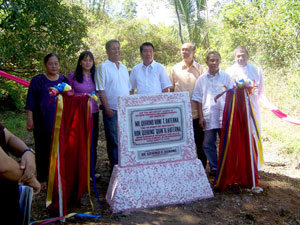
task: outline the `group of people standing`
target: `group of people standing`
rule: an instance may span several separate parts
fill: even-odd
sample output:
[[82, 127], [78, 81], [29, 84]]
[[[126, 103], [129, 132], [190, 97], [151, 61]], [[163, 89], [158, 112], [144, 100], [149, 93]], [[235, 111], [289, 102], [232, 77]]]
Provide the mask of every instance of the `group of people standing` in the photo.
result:
[[[92, 99], [93, 136], [92, 144], [93, 148], [94, 169], [97, 161], [97, 146], [99, 130], [99, 108], [102, 110], [108, 157], [112, 169], [118, 162], [118, 138], [117, 123], [118, 97], [133, 94], [157, 94], [165, 92], [177, 92], [188, 91], [190, 96], [192, 112], [194, 135], [198, 157], [205, 168], [208, 160], [210, 169], [210, 175], [215, 177], [218, 163], [217, 156], [216, 139], [222, 126], [222, 120], [225, 101], [225, 94], [215, 101], [215, 96], [224, 91], [224, 86], [228, 89], [232, 88], [237, 80], [244, 79], [250, 79], [256, 87], [254, 94], [250, 96], [259, 125], [260, 121], [258, 99], [263, 91], [263, 80], [261, 70], [248, 62], [249, 56], [246, 48], [238, 46], [234, 51], [235, 63], [225, 71], [220, 70], [221, 57], [219, 53], [215, 51], [209, 52], [206, 58], [207, 71], [198, 63], [194, 60], [195, 48], [194, 44], [190, 43], [182, 44], [181, 52], [182, 61], [172, 67], [169, 76], [165, 67], [154, 60], [154, 45], [147, 41], [140, 46], [140, 55], [143, 61], [131, 69], [130, 77], [127, 67], [120, 62], [120, 43], [116, 40], [110, 40], [105, 45], [108, 59], [96, 68], [93, 54], [87, 50], [80, 54], [75, 71], [70, 73], [67, 78], [59, 74], [59, 59], [55, 54], [51, 53], [44, 58], [45, 73], [33, 77], [29, 87], [26, 105], [27, 115], [27, 121], [26, 130], [33, 131], [35, 143], [35, 151], [29, 148], [0, 124], [0, 159], [5, 163], [0, 163], [0, 182], [7, 180], [14, 182], [13, 187], [18, 181], [33, 186], [36, 193], [47, 187], [49, 160], [51, 141], [55, 110], [55, 103], [49, 94], [49, 88], [62, 82], [68, 83], [76, 94], [91, 94], [94, 90], [100, 98], [101, 106], [98, 106], [98, 102]], [[21, 157], [23, 164], [18, 171], [18, 165], [13, 161], [6, 160], [4, 151], [9, 145], [15, 154]], [[34, 176], [35, 170], [34, 160], [36, 161], [37, 173], [37, 181]], [[25, 170], [22, 176], [21, 170]]]
[[209, 162], [210, 176], [216, 176], [218, 162], [216, 141], [217, 137], [221, 132], [224, 108], [226, 95], [224, 95], [215, 100], [215, 97], [227, 89], [233, 88], [236, 81], [250, 79], [254, 84], [256, 88], [254, 94], [250, 96], [260, 127], [260, 116], [258, 100], [263, 91], [263, 79], [261, 69], [248, 62], [249, 56], [247, 49], [243, 47], [239, 46], [234, 50], [235, 64], [228, 68], [225, 73], [219, 67], [221, 63], [221, 55], [216, 51], [208, 52], [206, 59], [206, 64], [209, 69], [205, 72], [201, 65], [194, 61], [195, 47], [192, 43], [186, 43], [182, 45], [181, 51], [182, 61], [174, 66], [171, 71], [170, 76], [172, 83], [171, 91], [189, 91], [191, 99], [191, 103], [193, 120], [194, 135], [197, 151], [198, 158], [202, 161], [203, 167], [206, 168], [207, 159]]
[[140, 46], [140, 55], [143, 61], [134, 67], [129, 75], [128, 69], [120, 61], [120, 43], [116, 40], [110, 40], [105, 45], [108, 59], [96, 68], [93, 54], [88, 51], [83, 52], [79, 57], [76, 70], [68, 75], [68, 79], [58, 74], [59, 68], [59, 59], [53, 52], [45, 57], [44, 62], [46, 73], [37, 75], [32, 80], [28, 92], [26, 106], [28, 118], [27, 123], [27, 130], [34, 133], [37, 169], [37, 178], [41, 183], [42, 189], [46, 189], [46, 185], [48, 177], [49, 158], [55, 107], [55, 103], [50, 101], [49, 88], [62, 82], [68, 82], [76, 94], [91, 94], [94, 90], [100, 98], [101, 106], [94, 100], [92, 105], [93, 123], [93, 141], [94, 165], [96, 165], [97, 155], [97, 145], [99, 129], [99, 108], [102, 109], [107, 152], [111, 168], [118, 163], [118, 142], [117, 121], [118, 97], [133, 94], [156, 94], [166, 92], [188, 91], [190, 95], [192, 111], [194, 134], [198, 157], [205, 168], [208, 159], [210, 170], [210, 175], [215, 176], [217, 168], [217, 156], [216, 139], [222, 126], [222, 119], [225, 101], [225, 94], [216, 101], [213, 98], [227, 88], [232, 88], [237, 80], [243, 78], [251, 79], [258, 88], [252, 97], [257, 117], [259, 116], [258, 98], [263, 90], [263, 82], [261, 70], [248, 62], [249, 56], [247, 50], [243, 47], [237, 47], [234, 52], [236, 63], [225, 71], [220, 70], [221, 56], [216, 50], [207, 54], [206, 61], [208, 69], [205, 73], [203, 66], [194, 60], [195, 48], [193, 43], [184, 43], [181, 48], [182, 61], [175, 65], [171, 70], [169, 76], [165, 67], [154, 60], [154, 45], [147, 41]]

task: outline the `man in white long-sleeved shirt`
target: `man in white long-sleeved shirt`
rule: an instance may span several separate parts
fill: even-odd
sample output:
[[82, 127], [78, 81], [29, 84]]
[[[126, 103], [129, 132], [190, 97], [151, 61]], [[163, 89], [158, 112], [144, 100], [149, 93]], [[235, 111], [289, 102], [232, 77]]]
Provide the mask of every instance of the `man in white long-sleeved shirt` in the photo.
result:
[[209, 161], [210, 173], [211, 176], [215, 176], [217, 168], [217, 153], [216, 142], [217, 134], [221, 135], [219, 134], [222, 127], [222, 121], [226, 95], [222, 95], [216, 102], [214, 98], [219, 94], [224, 91], [224, 85], [228, 88], [233, 88], [234, 81], [230, 75], [219, 69], [219, 66], [221, 62], [221, 57], [219, 53], [215, 51], [213, 51], [207, 54], [206, 63], [208, 67], [208, 71], [198, 78], [192, 97], [193, 101], [197, 102], [198, 107], [199, 121], [200, 126], [204, 129], [204, 134], [203, 149]]
[[235, 80], [245, 79], [249, 79], [253, 82], [256, 87], [254, 92], [251, 96], [252, 103], [254, 108], [259, 127], [260, 127], [260, 110], [259, 106], [258, 101], [263, 92], [264, 87], [263, 80], [262, 72], [260, 68], [251, 64], [248, 62], [249, 58], [249, 56], [248, 52], [246, 48], [241, 46], [239, 46], [234, 49], [235, 64], [234, 64], [228, 68], [227, 68], [226, 72], [230, 74]]
[[[246, 48], [241, 46], [239, 46], [234, 49], [235, 64], [234, 64], [228, 68], [227, 68], [226, 72], [230, 74], [236, 81], [243, 79], [245, 79], [243, 80], [249, 79], [253, 82], [255, 87], [254, 92], [250, 97], [254, 109], [257, 122], [259, 129], [260, 133], [261, 131], [260, 113], [260, 109], [258, 101], [262, 94], [263, 94], [264, 88], [264, 84], [263, 79], [262, 72], [260, 68], [251, 64], [248, 62], [249, 58], [249, 54]], [[254, 126], [253, 127], [253, 133], [256, 138], [257, 138], [256, 132]], [[259, 169], [263, 166], [260, 164], [260, 160], [258, 160], [258, 167]], [[260, 154], [257, 155], [260, 157]]]
[[168, 92], [168, 90], [172, 85], [167, 72], [164, 66], [154, 60], [154, 48], [153, 44], [149, 42], [144, 42], [140, 47], [140, 54], [143, 61], [135, 66], [133, 68], [130, 74], [130, 79], [132, 88], [131, 93], [133, 95], [135, 87], [137, 89], [136, 94], [158, 94], [164, 92]]

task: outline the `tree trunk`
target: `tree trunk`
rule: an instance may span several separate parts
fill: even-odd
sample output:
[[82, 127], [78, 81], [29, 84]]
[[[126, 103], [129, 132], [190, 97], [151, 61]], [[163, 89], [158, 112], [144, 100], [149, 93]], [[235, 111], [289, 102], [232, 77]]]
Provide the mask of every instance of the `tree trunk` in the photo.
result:
[[182, 34], [182, 29], [181, 22], [177, 6], [177, 0], [174, 0], [174, 3], [177, 17], [178, 21], [179, 29], [179, 34], [181, 41], [182, 45], [184, 42]]
[[104, 14], [105, 10], [105, 6], [106, 2], [107, 1], [103, 0], [103, 4], [102, 11]]

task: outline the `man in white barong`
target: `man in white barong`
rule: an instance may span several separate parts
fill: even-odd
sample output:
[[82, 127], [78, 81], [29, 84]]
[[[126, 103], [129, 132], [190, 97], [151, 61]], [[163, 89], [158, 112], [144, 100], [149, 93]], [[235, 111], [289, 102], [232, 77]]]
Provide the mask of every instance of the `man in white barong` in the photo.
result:
[[206, 58], [206, 63], [208, 67], [208, 71], [198, 78], [193, 92], [192, 99], [194, 101], [197, 103], [199, 122], [200, 127], [203, 129], [204, 133], [203, 149], [206, 156], [209, 162], [210, 171], [209, 175], [215, 177], [217, 172], [217, 166], [218, 162], [216, 141], [217, 139], [217, 134], [220, 138], [221, 128], [222, 128], [223, 114], [225, 103], [226, 95], [221, 96], [216, 102], [215, 97], [224, 91], [224, 87], [232, 88], [234, 84], [234, 80], [230, 75], [223, 71], [219, 69], [221, 61], [221, 56], [217, 51], [209, 52]]
[[172, 85], [168, 75], [167, 71], [163, 65], [159, 63], [154, 60], [154, 48], [153, 44], [149, 42], [144, 42], [140, 47], [140, 54], [143, 61], [135, 66], [133, 68], [130, 74], [130, 80], [132, 88], [130, 93], [134, 95], [136, 88], [136, 94], [158, 94], [168, 92]]
[[[263, 94], [264, 88], [262, 72], [260, 68], [251, 64], [248, 62], [249, 58], [249, 56], [248, 52], [246, 48], [241, 46], [239, 46], [235, 48], [234, 53], [235, 63], [225, 71], [229, 74], [237, 81], [242, 79], [247, 80], [251, 80], [253, 83], [255, 87], [254, 89], [254, 93], [250, 96], [253, 106], [256, 118], [259, 131], [261, 134], [260, 112], [259, 104], [258, 101], [262, 94]], [[260, 170], [261, 165], [259, 162], [258, 167]], [[256, 132], [254, 132], [255, 137], [257, 137]], [[257, 161], [260, 162], [260, 160]]]

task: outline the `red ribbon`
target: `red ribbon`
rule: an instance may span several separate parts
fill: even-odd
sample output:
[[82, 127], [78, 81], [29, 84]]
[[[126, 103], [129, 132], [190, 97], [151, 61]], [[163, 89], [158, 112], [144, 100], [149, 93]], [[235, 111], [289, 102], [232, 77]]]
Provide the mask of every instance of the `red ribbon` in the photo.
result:
[[263, 94], [260, 99], [263, 105], [269, 109], [271, 111], [279, 118], [285, 121], [293, 124], [300, 125], [300, 120], [297, 119], [289, 116], [282, 112], [275, 106], [269, 101], [265, 94]]
[[11, 75], [0, 70], [0, 76], [1, 76], [16, 82], [27, 87], [29, 87], [30, 82], [27, 81], [15, 76]]

